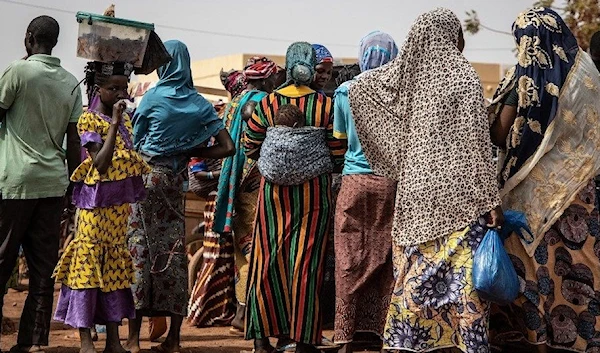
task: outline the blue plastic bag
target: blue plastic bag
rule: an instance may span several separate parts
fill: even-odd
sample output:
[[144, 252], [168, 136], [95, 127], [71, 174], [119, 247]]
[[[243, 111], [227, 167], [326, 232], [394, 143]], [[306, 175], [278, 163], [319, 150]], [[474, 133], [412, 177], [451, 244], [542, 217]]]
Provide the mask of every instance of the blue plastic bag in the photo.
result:
[[507, 304], [513, 302], [519, 294], [520, 285], [519, 280], [514, 267], [503, 245], [503, 241], [515, 233], [524, 241], [529, 244], [533, 242], [533, 234], [528, 225], [525, 214], [523, 212], [511, 210], [507, 210], [503, 212], [505, 221], [501, 229], [497, 230], [488, 230], [482, 242], [479, 246], [474, 256], [473, 275], [474, 286], [481, 298], [501, 304]]
[[504, 247], [502, 239], [498, 231], [494, 229], [489, 229], [475, 253], [473, 264], [473, 281], [475, 289], [478, 291], [479, 296], [483, 299], [501, 304], [507, 304], [512, 302], [518, 297], [520, 285], [517, 274], [513, 265]]
[[504, 224], [500, 231], [503, 240], [507, 239], [513, 232], [515, 233], [522, 239], [530, 245], [533, 241], [533, 235], [531, 230], [528, 225], [525, 214], [522, 212], [511, 210], [507, 210], [503, 212], [505, 220]]

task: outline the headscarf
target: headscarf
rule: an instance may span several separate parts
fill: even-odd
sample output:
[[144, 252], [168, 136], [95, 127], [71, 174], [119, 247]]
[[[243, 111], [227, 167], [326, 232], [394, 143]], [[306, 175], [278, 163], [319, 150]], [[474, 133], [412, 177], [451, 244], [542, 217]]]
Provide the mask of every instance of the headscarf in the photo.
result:
[[303, 85], [308, 86], [311, 84], [315, 71], [315, 67], [317, 64], [316, 52], [311, 44], [306, 42], [294, 42], [288, 49], [286, 55], [286, 65], [287, 81], [281, 86], [284, 87], [293, 84], [297, 86]]
[[[236, 154], [223, 160], [215, 209], [213, 229], [218, 232], [231, 232], [232, 228], [235, 200], [238, 195], [238, 188], [248, 176], [253, 169], [256, 161], [248, 159], [245, 154], [242, 141], [247, 124], [242, 117], [242, 109], [247, 102], [258, 102], [268, 94], [266, 92], [245, 89], [242, 94], [234, 97], [224, 110], [223, 120], [236, 148]], [[247, 63], [243, 74], [248, 80], [265, 79], [276, 73], [279, 69], [274, 62], [265, 57], [251, 57]]]
[[232, 70], [228, 72], [224, 72], [222, 68], [220, 74], [221, 81], [226, 90], [230, 93], [231, 97], [234, 98], [245, 90], [247, 86], [246, 78], [242, 71], [236, 70]]
[[278, 71], [277, 65], [271, 60], [265, 57], [254, 57], [249, 60], [246, 67], [244, 71], [245, 76], [248, 81], [255, 80], [265, 79], [269, 77]]
[[592, 59], [578, 47], [575, 37], [558, 14], [550, 9], [541, 7], [527, 10], [519, 15], [513, 26], [513, 33], [518, 46], [517, 65], [507, 72], [498, 89], [492, 102], [492, 119], [499, 114], [506, 97], [516, 88], [518, 96], [517, 115], [507, 139], [505, 149], [499, 155], [501, 194], [505, 208], [517, 209], [524, 212], [535, 238], [532, 244], [523, 243], [527, 251], [531, 256], [544, 235], [563, 213], [577, 195], [597, 173], [600, 167], [600, 101], [597, 95], [600, 88], [600, 80]]
[[329, 50], [324, 46], [320, 44], [312, 44], [312, 46], [315, 50], [316, 55], [317, 65], [323, 63], [333, 63], [334, 61], [333, 57]]
[[362, 73], [350, 87], [349, 97], [357, 132], [366, 157], [374, 173], [398, 181], [392, 236], [398, 245], [415, 245], [439, 238], [466, 228], [474, 221], [500, 204], [493, 162], [489, 128], [479, 76], [457, 47], [461, 25], [456, 15], [447, 9], [439, 8], [419, 16], [411, 28], [399, 56], [385, 66]]
[[395, 58], [398, 54], [398, 48], [393, 38], [389, 34], [379, 31], [374, 31], [362, 38], [359, 47], [359, 65], [362, 72], [381, 66]]
[[518, 49], [518, 63], [511, 72], [510, 77], [505, 77], [501, 83], [495, 95], [494, 102], [499, 97], [503, 97], [516, 87], [519, 95], [519, 103], [515, 125], [519, 127], [511, 132], [511, 143], [507, 146], [506, 159], [503, 164], [500, 179], [501, 187], [516, 173], [538, 148], [549, 125], [556, 116], [558, 106], [559, 94], [575, 61], [579, 48], [575, 37], [558, 14], [549, 8], [537, 8], [521, 13], [513, 25], [513, 32]]
[[189, 150], [206, 142], [223, 128], [223, 124], [217, 115], [212, 105], [198, 93], [194, 87], [190, 65], [190, 55], [185, 44], [175, 39], [164, 43], [166, 48], [173, 60], [157, 70], [159, 80], [156, 85], [145, 94], [136, 112], [134, 119], [134, 137], [136, 148], [140, 148], [144, 152], [152, 156], [167, 156], [177, 154]]

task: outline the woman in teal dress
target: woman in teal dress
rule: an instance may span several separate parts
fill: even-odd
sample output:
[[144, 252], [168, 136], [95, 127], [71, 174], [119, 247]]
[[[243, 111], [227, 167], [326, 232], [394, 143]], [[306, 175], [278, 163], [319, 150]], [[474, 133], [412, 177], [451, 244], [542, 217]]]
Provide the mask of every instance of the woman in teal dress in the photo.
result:
[[248, 269], [248, 261], [252, 240], [251, 235], [258, 195], [258, 189], [260, 177], [254, 161], [246, 158], [243, 146], [243, 132], [254, 108], [254, 104], [258, 102], [274, 89], [274, 78], [279, 68], [274, 62], [264, 57], [254, 57], [249, 60], [243, 73], [247, 84], [246, 88], [229, 103], [224, 112], [224, 123], [234, 142], [237, 150], [236, 154], [224, 160], [218, 185], [213, 231], [227, 238], [233, 235], [234, 241], [234, 255], [236, 272], [235, 285], [235, 294], [238, 306], [235, 317], [232, 322], [232, 332], [242, 334], [243, 330], [246, 295], [246, 288]]

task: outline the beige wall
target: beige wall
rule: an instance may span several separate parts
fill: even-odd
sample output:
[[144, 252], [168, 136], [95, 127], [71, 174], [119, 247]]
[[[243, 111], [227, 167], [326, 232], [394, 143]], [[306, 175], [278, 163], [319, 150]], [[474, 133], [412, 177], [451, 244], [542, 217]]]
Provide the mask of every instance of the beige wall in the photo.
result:
[[[285, 64], [285, 56], [281, 55], [247, 54], [234, 54], [231, 55], [196, 61], [192, 62], [192, 73], [195, 85], [202, 91], [201, 87], [218, 90], [217, 94], [211, 94], [203, 93], [206, 98], [212, 101], [216, 101], [219, 99], [228, 100], [227, 94], [224, 89], [221, 83], [219, 74], [221, 69], [227, 71], [232, 69], [239, 70], [243, 69], [248, 59], [254, 56], [267, 56], [282, 68]], [[499, 64], [473, 63], [474, 67], [480, 76], [486, 98], [492, 97], [504, 71], [503, 67]], [[137, 80], [144, 82], [152, 82], [157, 80], [157, 75], [155, 73], [145, 76], [137, 76]], [[351, 64], [356, 62], [356, 58], [342, 58], [335, 60], [342, 64]]]
[[473, 66], [478, 73], [480, 77], [484, 92], [484, 96], [487, 98], [491, 98], [493, 95], [499, 82], [502, 77], [503, 73], [503, 69], [501, 65], [497, 64], [477, 63], [472, 63]]

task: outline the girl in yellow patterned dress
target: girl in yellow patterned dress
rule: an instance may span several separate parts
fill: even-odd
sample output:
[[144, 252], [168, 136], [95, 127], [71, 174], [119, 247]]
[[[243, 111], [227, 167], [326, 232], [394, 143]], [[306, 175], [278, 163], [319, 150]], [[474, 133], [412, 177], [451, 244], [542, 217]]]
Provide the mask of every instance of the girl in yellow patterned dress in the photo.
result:
[[86, 150], [87, 157], [70, 177], [75, 184], [72, 200], [79, 210], [76, 236], [65, 251], [54, 272], [54, 276], [62, 285], [54, 319], [79, 329], [81, 342], [81, 352], [95, 352], [90, 329], [96, 324], [107, 325], [106, 352], [115, 353], [125, 352], [119, 341], [118, 328], [123, 318], [135, 318], [135, 313], [131, 287], [133, 268], [126, 237], [127, 223], [130, 212], [129, 204], [145, 198], [145, 190], [141, 176], [149, 172], [149, 167], [133, 149], [131, 138], [132, 125], [129, 116], [125, 113], [128, 81], [132, 68], [129, 64], [107, 64], [92, 62], [86, 67], [86, 80], [90, 102], [88, 110], [79, 118], [78, 127], [82, 145]]

